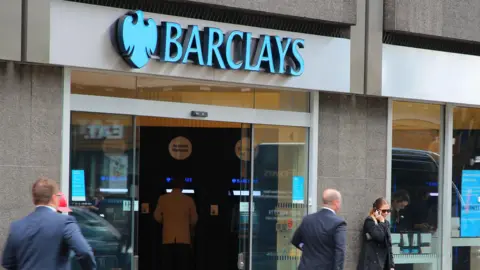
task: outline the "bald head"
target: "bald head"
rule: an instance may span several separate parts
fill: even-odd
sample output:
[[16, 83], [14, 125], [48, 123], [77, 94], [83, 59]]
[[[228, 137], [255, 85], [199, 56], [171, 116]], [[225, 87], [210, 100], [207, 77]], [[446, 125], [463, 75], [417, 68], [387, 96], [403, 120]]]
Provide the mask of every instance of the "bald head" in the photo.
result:
[[330, 208], [336, 212], [340, 211], [341, 203], [341, 194], [338, 190], [332, 189], [325, 189], [322, 195], [323, 205], [329, 208]]

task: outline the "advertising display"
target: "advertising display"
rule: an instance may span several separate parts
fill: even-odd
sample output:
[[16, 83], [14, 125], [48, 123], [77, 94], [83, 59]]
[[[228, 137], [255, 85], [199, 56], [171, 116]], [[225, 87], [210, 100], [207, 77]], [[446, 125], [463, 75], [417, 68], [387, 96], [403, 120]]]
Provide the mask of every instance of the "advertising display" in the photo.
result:
[[462, 173], [461, 191], [462, 197], [461, 213], [460, 224], [460, 237], [480, 237], [480, 170], [463, 170]]

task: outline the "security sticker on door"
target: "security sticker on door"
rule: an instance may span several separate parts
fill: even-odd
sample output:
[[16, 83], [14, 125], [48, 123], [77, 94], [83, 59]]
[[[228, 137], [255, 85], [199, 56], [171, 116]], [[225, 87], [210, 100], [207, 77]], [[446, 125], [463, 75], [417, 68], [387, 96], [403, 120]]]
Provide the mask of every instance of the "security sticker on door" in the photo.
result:
[[211, 205], [210, 212], [211, 216], [218, 216], [219, 212], [218, 214], [219, 209], [218, 211], [218, 205]]
[[128, 200], [124, 200], [123, 203], [123, 211], [131, 211], [131, 202]]

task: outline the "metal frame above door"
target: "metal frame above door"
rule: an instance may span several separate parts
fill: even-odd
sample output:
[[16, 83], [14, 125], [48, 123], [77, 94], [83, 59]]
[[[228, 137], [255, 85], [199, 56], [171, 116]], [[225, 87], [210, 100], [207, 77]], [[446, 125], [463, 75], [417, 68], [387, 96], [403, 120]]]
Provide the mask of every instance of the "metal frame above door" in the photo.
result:
[[[279, 111], [230, 107], [198, 104], [145, 100], [87, 95], [70, 94], [70, 111], [77, 111], [129, 115], [173, 118], [190, 119], [231, 122], [257, 124], [262, 124], [292, 126], [310, 127], [310, 113]], [[192, 111], [197, 111], [209, 113], [207, 117], [198, 117], [192, 116]]]

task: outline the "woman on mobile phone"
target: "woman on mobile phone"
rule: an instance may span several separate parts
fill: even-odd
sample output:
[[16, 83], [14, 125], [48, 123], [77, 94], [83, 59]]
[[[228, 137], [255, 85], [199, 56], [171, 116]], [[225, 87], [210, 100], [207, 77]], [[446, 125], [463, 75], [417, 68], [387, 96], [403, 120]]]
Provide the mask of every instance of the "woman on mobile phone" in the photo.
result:
[[391, 211], [390, 206], [384, 198], [378, 198], [373, 204], [368, 217], [365, 219], [362, 233], [363, 237], [363, 243], [357, 267], [357, 270], [393, 270], [395, 266], [394, 267], [390, 230], [390, 224], [386, 219]]

